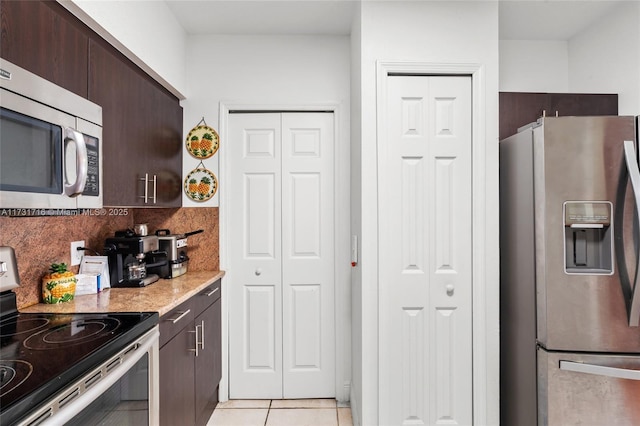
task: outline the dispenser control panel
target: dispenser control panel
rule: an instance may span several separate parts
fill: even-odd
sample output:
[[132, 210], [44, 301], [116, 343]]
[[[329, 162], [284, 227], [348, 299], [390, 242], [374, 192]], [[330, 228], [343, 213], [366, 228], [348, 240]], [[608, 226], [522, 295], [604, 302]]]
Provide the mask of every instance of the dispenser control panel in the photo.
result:
[[612, 203], [608, 201], [566, 201], [563, 207], [565, 236], [564, 241], [565, 263], [565, 273], [570, 274], [603, 275], [613, 275], [613, 230], [611, 225], [612, 211]]
[[565, 202], [565, 226], [579, 227], [583, 225], [598, 226], [609, 226], [611, 221], [611, 202]]

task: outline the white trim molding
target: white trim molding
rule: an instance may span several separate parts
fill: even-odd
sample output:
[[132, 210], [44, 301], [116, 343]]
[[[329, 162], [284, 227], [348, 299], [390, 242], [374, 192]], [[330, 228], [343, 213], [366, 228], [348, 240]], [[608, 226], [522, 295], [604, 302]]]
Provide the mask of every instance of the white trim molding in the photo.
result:
[[489, 142], [487, 137], [486, 116], [485, 70], [483, 64], [467, 63], [446, 63], [383, 61], [377, 61], [377, 146], [380, 147], [380, 139], [384, 137], [386, 125], [384, 111], [386, 103], [387, 79], [389, 75], [469, 75], [472, 80], [472, 242], [472, 270], [473, 292], [472, 308], [473, 328], [473, 425], [497, 424], [498, 420], [493, 418], [499, 411], [499, 320], [498, 316], [499, 308], [498, 288], [499, 284], [499, 260], [497, 256], [488, 256], [487, 253], [498, 253], [498, 238], [487, 238], [488, 232], [495, 233], [497, 229], [487, 229], [492, 224], [498, 225], [498, 221], [488, 200], [498, 200], [498, 188], [491, 187], [487, 172], [498, 168], [498, 158], [487, 158], [486, 152]]

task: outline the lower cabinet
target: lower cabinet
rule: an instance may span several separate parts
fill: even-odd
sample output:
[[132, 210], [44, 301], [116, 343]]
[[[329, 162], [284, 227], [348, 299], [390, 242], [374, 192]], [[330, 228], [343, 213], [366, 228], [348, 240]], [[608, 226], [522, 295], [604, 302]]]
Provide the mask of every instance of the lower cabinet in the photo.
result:
[[221, 303], [218, 299], [213, 305], [208, 308], [195, 319], [195, 327], [201, 327], [201, 349], [198, 355], [195, 359], [195, 412], [197, 425], [205, 425], [209, 419], [218, 402], [218, 387], [221, 377]]
[[198, 294], [160, 318], [160, 424], [169, 426], [178, 425], [206, 425], [218, 401], [218, 388], [221, 377], [221, 322], [220, 279]]

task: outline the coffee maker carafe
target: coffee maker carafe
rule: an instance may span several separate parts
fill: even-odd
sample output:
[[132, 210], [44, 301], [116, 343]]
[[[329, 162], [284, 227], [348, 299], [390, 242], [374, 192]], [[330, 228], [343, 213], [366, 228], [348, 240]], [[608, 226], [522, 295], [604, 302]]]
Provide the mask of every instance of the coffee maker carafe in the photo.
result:
[[[131, 231], [117, 231], [115, 237], [107, 238], [104, 250], [108, 258], [111, 283], [111, 287], [143, 287], [153, 283], [159, 279], [158, 274], [147, 274], [147, 267], [163, 266], [166, 262], [166, 253], [164, 257], [158, 252], [159, 246], [159, 241], [157, 236], [141, 236], [137, 235]], [[154, 264], [147, 264], [146, 260], [148, 256], [154, 259]], [[154, 256], [150, 256], [153, 252]]]

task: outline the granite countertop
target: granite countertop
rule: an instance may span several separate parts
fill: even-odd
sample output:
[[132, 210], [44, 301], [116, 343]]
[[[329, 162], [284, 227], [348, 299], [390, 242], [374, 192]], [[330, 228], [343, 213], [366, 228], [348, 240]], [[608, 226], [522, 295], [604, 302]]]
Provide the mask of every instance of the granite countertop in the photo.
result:
[[162, 316], [208, 286], [224, 276], [224, 271], [193, 271], [172, 279], [162, 279], [146, 287], [140, 288], [113, 288], [105, 290], [97, 294], [83, 295], [75, 297], [73, 301], [56, 304], [45, 304], [41, 303], [20, 309], [20, 312], [29, 313], [91, 313], [114, 312], [158, 312]]

